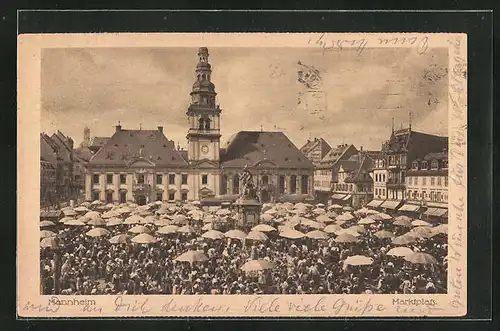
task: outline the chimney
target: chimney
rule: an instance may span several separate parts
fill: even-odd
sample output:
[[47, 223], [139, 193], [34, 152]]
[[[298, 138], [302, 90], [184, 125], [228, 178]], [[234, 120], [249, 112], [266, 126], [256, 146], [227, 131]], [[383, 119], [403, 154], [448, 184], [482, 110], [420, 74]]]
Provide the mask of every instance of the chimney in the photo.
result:
[[360, 146], [360, 152], [363, 152], [363, 146]]
[[122, 130], [122, 126], [121, 125], [119, 120], [118, 125], [115, 126], [116, 130], [116, 132], [120, 132]]
[[163, 126], [158, 126], [158, 131], [162, 133], [163, 133]]

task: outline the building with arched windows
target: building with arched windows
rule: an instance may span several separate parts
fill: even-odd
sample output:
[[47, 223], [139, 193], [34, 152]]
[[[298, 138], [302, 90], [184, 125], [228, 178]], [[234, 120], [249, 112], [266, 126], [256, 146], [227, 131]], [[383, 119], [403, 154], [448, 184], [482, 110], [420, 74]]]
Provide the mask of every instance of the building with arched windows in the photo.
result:
[[92, 156], [86, 165], [85, 191], [87, 200], [100, 200], [113, 203], [134, 201], [140, 205], [153, 201], [175, 201], [198, 200], [204, 201], [223, 200], [236, 200], [240, 187], [239, 175], [245, 166], [251, 171], [261, 202], [285, 200], [291, 198], [298, 200], [312, 199], [314, 195], [313, 179], [314, 173], [314, 164], [281, 132], [257, 131], [244, 131], [236, 133], [225, 149], [221, 148], [220, 141], [221, 116], [222, 111], [216, 100], [215, 86], [211, 79], [212, 71], [207, 47], [201, 47], [198, 51], [198, 61], [191, 93], [191, 101], [186, 113], [187, 119], [187, 151], [180, 149], [165, 135], [161, 126], [154, 130], [127, 130], [117, 124], [115, 132], [111, 137], [102, 140], [102, 145]]

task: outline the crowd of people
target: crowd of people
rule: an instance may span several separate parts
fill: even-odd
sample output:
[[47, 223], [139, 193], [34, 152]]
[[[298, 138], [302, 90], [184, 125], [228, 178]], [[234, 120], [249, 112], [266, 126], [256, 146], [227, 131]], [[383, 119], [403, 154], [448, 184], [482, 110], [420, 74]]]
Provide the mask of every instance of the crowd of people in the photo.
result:
[[[112, 219], [126, 220], [132, 215], [141, 215], [136, 223], [144, 223], [144, 231], [157, 239], [147, 244], [135, 243], [129, 230], [138, 224], [130, 222], [115, 222], [111, 227], [110, 218], [104, 218], [107, 211], [118, 210], [124, 206], [104, 206], [97, 203], [63, 211], [69, 215], [53, 224], [46, 222], [42, 229], [45, 237], [55, 241], [50, 245], [41, 245], [40, 257], [41, 289], [43, 294], [87, 295], [92, 294], [277, 294], [447, 293], [447, 231], [433, 231], [435, 224], [419, 226], [430, 228], [429, 235], [418, 236], [419, 231], [413, 231], [413, 237], [404, 245], [396, 245], [392, 238], [406, 235], [416, 226], [396, 225], [393, 217], [360, 224], [360, 220], [377, 215], [376, 210], [366, 214], [361, 211], [349, 212], [320, 205], [269, 204], [264, 206], [261, 220], [276, 230], [266, 231], [262, 239], [205, 238], [201, 235], [212, 228], [224, 233], [234, 227], [237, 216], [233, 210], [218, 214], [219, 209], [191, 204], [172, 206], [153, 204], [145, 206], [128, 205], [130, 212], [120, 214]], [[325, 238], [304, 237], [295, 239], [287, 238], [281, 234], [291, 228], [305, 234], [324, 229], [328, 224], [314, 220], [320, 215], [328, 217], [344, 231], [355, 235], [356, 241], [336, 242], [337, 234], [329, 232]], [[411, 262], [402, 256], [387, 254], [394, 247], [406, 247], [415, 252], [426, 253], [436, 260]], [[181, 226], [188, 226], [189, 231], [161, 234], [156, 231], [169, 222]], [[248, 271], [241, 267], [251, 260], [267, 261], [271, 267]], [[187, 251], [199, 252], [203, 258], [186, 262], [176, 259]], [[345, 259], [359, 255], [369, 258], [369, 263], [347, 264]], [[120, 243], [112, 243], [109, 238], [128, 233], [127, 239]], [[107, 230], [96, 236], [87, 235], [92, 228], [103, 228]], [[383, 231], [394, 235], [380, 238], [376, 234]], [[336, 216], [350, 215], [345, 222]], [[240, 228], [247, 234], [252, 226]], [[68, 222], [76, 219], [83, 222]]]

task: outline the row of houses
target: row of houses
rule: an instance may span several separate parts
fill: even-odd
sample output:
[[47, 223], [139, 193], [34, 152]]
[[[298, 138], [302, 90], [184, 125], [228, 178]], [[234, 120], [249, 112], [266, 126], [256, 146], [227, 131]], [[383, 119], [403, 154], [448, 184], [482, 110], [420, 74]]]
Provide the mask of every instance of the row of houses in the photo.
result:
[[353, 144], [342, 144], [332, 148], [322, 137], [307, 141], [301, 150], [315, 165], [314, 186], [316, 199], [324, 203], [333, 204], [350, 205], [356, 208], [363, 206], [408, 212], [422, 212], [430, 216], [446, 216], [447, 212], [448, 190], [448, 138], [415, 131], [411, 129], [411, 125], [407, 128], [397, 130], [393, 129], [388, 140], [383, 143], [380, 151], [365, 151], [361, 146], [358, 150]]

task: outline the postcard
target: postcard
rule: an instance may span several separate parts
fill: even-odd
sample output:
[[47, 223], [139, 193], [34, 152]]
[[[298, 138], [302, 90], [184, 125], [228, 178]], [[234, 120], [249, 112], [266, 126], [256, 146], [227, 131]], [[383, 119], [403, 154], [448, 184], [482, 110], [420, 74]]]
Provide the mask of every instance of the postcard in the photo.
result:
[[269, 317], [367, 317], [464, 316], [467, 312], [467, 42], [466, 34], [434, 33], [107, 33], [99, 34], [27, 34], [18, 36], [18, 138], [17, 311], [19, 318], [46, 317]]

